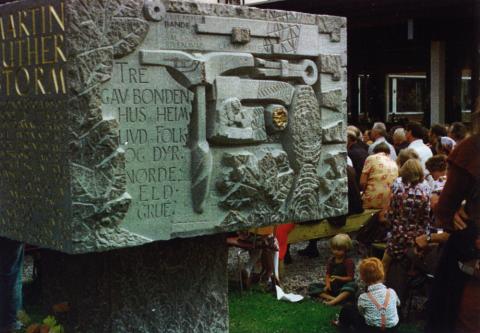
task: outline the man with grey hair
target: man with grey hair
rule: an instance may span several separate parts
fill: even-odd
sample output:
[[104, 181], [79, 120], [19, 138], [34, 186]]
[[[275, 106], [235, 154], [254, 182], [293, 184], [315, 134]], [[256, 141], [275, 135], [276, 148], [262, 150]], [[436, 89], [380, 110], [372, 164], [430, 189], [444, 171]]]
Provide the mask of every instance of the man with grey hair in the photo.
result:
[[373, 141], [374, 141], [370, 146], [368, 150], [369, 155], [372, 155], [375, 147], [376, 146], [382, 142], [386, 143], [390, 149], [390, 158], [395, 161], [397, 156], [394, 148], [391, 144], [387, 142], [386, 137], [387, 133], [385, 124], [381, 122], [376, 122], [373, 126], [370, 134]]
[[392, 136], [393, 144], [394, 147], [397, 154], [398, 155], [400, 151], [401, 150], [406, 148], [410, 145], [406, 138], [406, 133], [404, 128], [398, 127], [400, 128], [395, 129]]

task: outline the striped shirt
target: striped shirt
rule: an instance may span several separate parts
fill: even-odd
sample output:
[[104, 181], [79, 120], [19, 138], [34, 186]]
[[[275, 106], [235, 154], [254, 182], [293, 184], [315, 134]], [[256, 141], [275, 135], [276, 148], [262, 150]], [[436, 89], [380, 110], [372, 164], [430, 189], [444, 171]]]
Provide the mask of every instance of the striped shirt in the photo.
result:
[[[365, 319], [365, 321], [368, 326], [381, 327], [381, 313], [367, 295], [367, 293], [362, 293], [359, 297], [357, 306], [360, 313]], [[386, 310], [386, 328], [390, 328], [394, 327], [399, 323], [399, 319], [396, 307], [400, 305], [400, 302], [397, 295], [393, 289], [390, 289], [390, 300]], [[386, 295], [387, 289], [385, 285], [381, 283], [368, 286], [368, 290], [381, 306], [383, 305]]]

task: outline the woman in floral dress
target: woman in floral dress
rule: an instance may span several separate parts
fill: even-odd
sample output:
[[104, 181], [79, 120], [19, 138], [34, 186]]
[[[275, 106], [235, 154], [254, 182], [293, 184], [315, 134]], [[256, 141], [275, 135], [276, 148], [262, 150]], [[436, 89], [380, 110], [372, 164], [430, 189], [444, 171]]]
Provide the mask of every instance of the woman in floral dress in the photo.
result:
[[360, 185], [364, 190], [362, 198], [364, 209], [383, 209], [388, 202], [391, 185], [398, 176], [398, 168], [395, 162], [390, 157], [390, 147], [384, 143], [379, 143], [374, 149], [374, 154], [367, 158], [360, 179]]
[[431, 190], [427, 182], [424, 181], [423, 167], [417, 159], [410, 159], [400, 168], [400, 177], [396, 180], [392, 186], [392, 194], [390, 202], [390, 207], [387, 216], [387, 220], [391, 227], [391, 233], [387, 243], [387, 247], [383, 261], [386, 272], [386, 281], [388, 286], [395, 289], [401, 300], [406, 290], [407, 280], [407, 272], [411, 266], [411, 261], [406, 257], [407, 252], [415, 246], [415, 238], [425, 233], [430, 223], [430, 202]]

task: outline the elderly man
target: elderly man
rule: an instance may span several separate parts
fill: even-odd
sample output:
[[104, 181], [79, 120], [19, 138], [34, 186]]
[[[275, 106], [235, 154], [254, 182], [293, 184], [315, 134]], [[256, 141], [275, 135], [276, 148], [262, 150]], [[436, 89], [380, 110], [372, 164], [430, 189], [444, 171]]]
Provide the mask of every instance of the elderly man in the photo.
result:
[[406, 127], [406, 137], [408, 142], [410, 143], [408, 147], [414, 150], [419, 156], [421, 163], [423, 167], [424, 171], [428, 173], [426, 169], [425, 164], [428, 159], [433, 156], [432, 150], [422, 141], [425, 136], [426, 132], [421, 124], [417, 122], [409, 122]]
[[400, 150], [407, 148], [409, 144], [406, 138], [406, 134], [404, 128], [399, 128], [395, 129], [395, 130], [392, 137], [393, 143], [393, 145], [398, 156]]
[[23, 244], [15, 241], [0, 237], [0, 333], [14, 333], [19, 327], [17, 320], [17, 314], [22, 306], [22, 274], [23, 258], [24, 254], [23, 249]]
[[395, 149], [391, 144], [387, 142], [386, 138], [387, 132], [385, 124], [381, 122], [377, 122], [373, 125], [370, 136], [374, 142], [370, 145], [368, 151], [369, 155], [372, 155], [375, 147], [379, 144], [383, 142], [387, 144], [387, 145], [390, 149], [390, 158], [394, 161], [396, 160], [397, 156], [395, 150]]

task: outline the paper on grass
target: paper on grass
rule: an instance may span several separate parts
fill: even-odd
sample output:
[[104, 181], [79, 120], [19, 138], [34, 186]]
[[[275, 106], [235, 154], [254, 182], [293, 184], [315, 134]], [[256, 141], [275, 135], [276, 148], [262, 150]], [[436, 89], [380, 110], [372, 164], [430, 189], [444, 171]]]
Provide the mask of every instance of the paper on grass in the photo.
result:
[[304, 297], [300, 295], [291, 293], [287, 294], [285, 294], [283, 290], [277, 285], [275, 286], [276, 288], [277, 300], [282, 300], [292, 302], [297, 302], [303, 300]]

